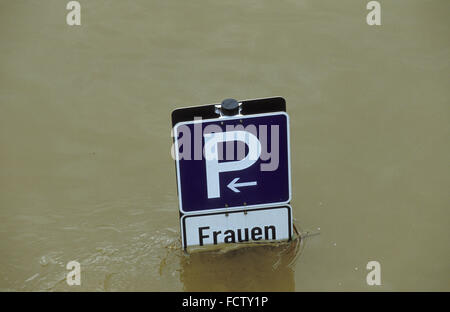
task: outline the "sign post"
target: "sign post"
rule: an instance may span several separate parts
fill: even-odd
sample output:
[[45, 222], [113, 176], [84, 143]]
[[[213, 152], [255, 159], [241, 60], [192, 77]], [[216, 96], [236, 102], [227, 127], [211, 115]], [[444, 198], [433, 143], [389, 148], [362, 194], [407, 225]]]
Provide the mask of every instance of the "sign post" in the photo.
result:
[[289, 118], [285, 111], [285, 101], [281, 97], [238, 102], [232, 99], [227, 99], [220, 104], [180, 109], [173, 112], [172, 117], [178, 193], [183, 249], [192, 246], [215, 245], [229, 243], [240, 243], [252, 241], [269, 241], [290, 240], [292, 236], [292, 210], [289, 204], [291, 197], [290, 157], [289, 134]]

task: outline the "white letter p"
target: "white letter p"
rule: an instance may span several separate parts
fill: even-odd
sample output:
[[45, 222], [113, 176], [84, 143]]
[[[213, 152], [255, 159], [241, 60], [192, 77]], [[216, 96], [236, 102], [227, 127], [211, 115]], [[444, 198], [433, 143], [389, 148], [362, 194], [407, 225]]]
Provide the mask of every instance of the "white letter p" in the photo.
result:
[[[206, 165], [207, 185], [208, 198], [220, 198], [220, 186], [219, 173], [224, 172], [237, 171], [245, 169], [254, 164], [259, 158], [261, 154], [261, 144], [257, 137], [251, 133], [246, 131], [228, 131], [230, 132], [212, 133], [204, 134], [205, 142], [205, 146], [204, 148]], [[218, 143], [229, 141], [243, 141], [248, 147], [249, 152], [243, 159], [235, 161], [227, 161], [219, 163], [218, 154]]]

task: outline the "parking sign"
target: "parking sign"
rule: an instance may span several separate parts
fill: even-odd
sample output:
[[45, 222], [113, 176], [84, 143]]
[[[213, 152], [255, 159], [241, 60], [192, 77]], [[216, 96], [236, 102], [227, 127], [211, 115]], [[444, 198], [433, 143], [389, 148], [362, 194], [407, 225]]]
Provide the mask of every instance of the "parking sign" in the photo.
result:
[[180, 213], [189, 214], [238, 210], [243, 208], [249, 209], [273, 206], [289, 203], [291, 196], [289, 129], [289, 117], [284, 111], [267, 113], [247, 115], [226, 116], [210, 119], [199, 119], [177, 123], [174, 129], [176, 167]]

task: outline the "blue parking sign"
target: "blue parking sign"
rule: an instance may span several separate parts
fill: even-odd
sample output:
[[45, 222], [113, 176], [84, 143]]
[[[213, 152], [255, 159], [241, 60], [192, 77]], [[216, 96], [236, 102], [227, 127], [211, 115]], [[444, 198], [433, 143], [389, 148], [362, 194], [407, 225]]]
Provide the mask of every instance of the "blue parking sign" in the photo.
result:
[[177, 123], [174, 128], [174, 143], [180, 212], [184, 214], [227, 211], [231, 210], [259, 208], [289, 203], [291, 199], [289, 128], [289, 116], [284, 112], [273, 112], [260, 114], [229, 116], [211, 119], [199, 119]]

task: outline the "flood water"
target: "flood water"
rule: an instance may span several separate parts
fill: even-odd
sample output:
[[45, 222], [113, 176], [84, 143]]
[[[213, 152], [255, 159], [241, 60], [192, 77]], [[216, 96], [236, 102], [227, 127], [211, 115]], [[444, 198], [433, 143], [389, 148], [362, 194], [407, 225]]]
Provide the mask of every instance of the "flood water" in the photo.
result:
[[[367, 1], [302, 0], [214, 1], [81, 0], [81, 26], [66, 25], [66, 1], [0, 0], [0, 289], [6, 291], [179, 291], [188, 290], [359, 291], [450, 290], [449, 121], [450, 0], [409, 0], [381, 1], [382, 26], [367, 26]], [[175, 169], [170, 153], [172, 143], [170, 113], [177, 107], [216, 103], [229, 96], [240, 100], [283, 95], [290, 118], [294, 223], [304, 237], [301, 241], [185, 255], [181, 249]], [[66, 285], [66, 264], [74, 259], [81, 264], [81, 286]], [[366, 285], [366, 264], [373, 260], [381, 263], [381, 286]]]

